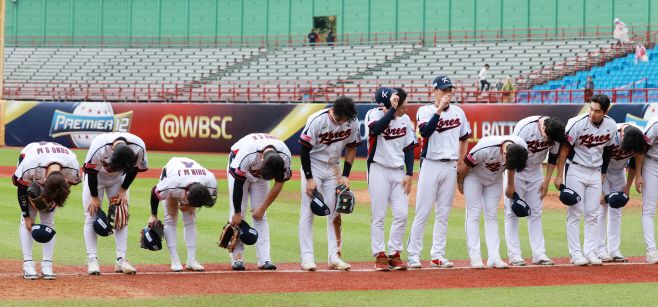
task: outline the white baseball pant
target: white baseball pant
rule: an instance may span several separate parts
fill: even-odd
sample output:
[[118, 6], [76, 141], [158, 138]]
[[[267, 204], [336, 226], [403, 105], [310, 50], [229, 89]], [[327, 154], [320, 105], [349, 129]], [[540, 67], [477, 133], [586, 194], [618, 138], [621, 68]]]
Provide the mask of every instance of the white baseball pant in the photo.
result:
[[409, 195], [406, 194], [402, 181], [405, 176], [405, 171], [401, 168], [390, 168], [384, 167], [377, 163], [370, 163], [368, 167], [368, 187], [371, 205], [371, 245], [374, 258], [381, 252], [385, 252], [385, 236], [384, 223], [388, 206], [390, 205], [393, 217], [393, 222], [391, 226], [388, 243], [389, 255], [403, 251], [403, 240], [406, 228], [408, 216], [408, 211]]
[[[613, 208], [607, 205], [600, 205], [597, 214], [597, 244], [596, 248], [598, 256], [607, 251], [609, 255], [615, 256], [620, 253], [619, 249], [620, 243], [621, 222], [622, 208]], [[613, 192], [617, 192], [622, 190], [626, 183], [626, 173], [624, 169], [618, 170], [608, 169], [604, 182], [602, 186], [603, 193], [608, 194]], [[606, 244], [606, 235], [607, 237], [607, 247]], [[607, 228], [606, 225], [606, 218], [607, 220]]]
[[[329, 208], [331, 212], [327, 217], [328, 262], [332, 262], [337, 259], [341, 259], [342, 235], [342, 222], [340, 213], [335, 212], [335, 204], [336, 194], [335, 190], [338, 185], [341, 174], [340, 169], [340, 164], [332, 165], [314, 160], [312, 160], [311, 165], [314, 181], [317, 183], [318, 189], [323, 195], [326, 204]], [[314, 261], [313, 241], [313, 224], [315, 215], [310, 208], [311, 197], [306, 194], [306, 178], [302, 168], [301, 188], [302, 194], [299, 228], [300, 247], [302, 263], [305, 261]]]
[[[541, 192], [538, 192], [544, 179], [540, 177], [532, 181], [524, 181], [515, 176], [514, 183], [515, 190], [519, 197], [527, 203], [531, 210], [531, 215], [527, 217], [527, 222], [530, 245], [532, 250], [533, 262], [538, 262], [541, 256], [546, 254], [541, 215], [543, 208], [543, 200], [540, 200]], [[517, 255], [522, 257], [522, 254], [519, 237], [519, 218], [511, 209], [512, 199], [504, 197], [505, 209], [505, 236], [508, 252], [508, 256], [510, 259]], [[503, 176], [503, 188], [507, 188], [508, 181], [506, 172]]]
[[[597, 222], [597, 213], [599, 209], [602, 192], [602, 184], [600, 167], [590, 168], [570, 163], [565, 174], [566, 187], [575, 191], [581, 198], [581, 202], [567, 208], [567, 221], [566, 226], [569, 251], [572, 259], [579, 255], [583, 255], [588, 258], [598, 256], [596, 252]], [[580, 240], [580, 220], [583, 213], [585, 221], [583, 249], [581, 249]]]
[[426, 225], [433, 207], [435, 212], [435, 220], [433, 232], [433, 244], [431, 250], [431, 260], [444, 258], [447, 238], [448, 220], [454, 197], [457, 180], [457, 161], [451, 161], [445, 162], [422, 159], [417, 184], [416, 206], [415, 215], [408, 239], [407, 250], [410, 259], [419, 259], [423, 248], [423, 239]]
[[[19, 226], [19, 237], [24, 261], [33, 260], [32, 250], [34, 242], [30, 231], [27, 230], [24, 219], [21, 212], [21, 222]], [[35, 224], [37, 221], [37, 214], [39, 218], [39, 223], [55, 229], [54, 224], [54, 217], [57, 207], [51, 212], [46, 212], [38, 211], [28, 204], [28, 211]], [[43, 257], [42, 261], [52, 261], [56, 235], [47, 243], [42, 243], [42, 249]]]
[[164, 234], [167, 246], [169, 250], [172, 262], [175, 259], [179, 259], [177, 251], [178, 239], [176, 228], [178, 221], [179, 211], [181, 212], [183, 224], [184, 224], [184, 238], [188, 252], [188, 260], [195, 259], [195, 255], [197, 238], [196, 223], [195, 224], [196, 214], [196, 208], [189, 206], [187, 211], [182, 211], [178, 208], [179, 200], [170, 197], [163, 200], [165, 217], [164, 220]]
[[658, 161], [645, 155], [642, 171], [644, 182], [644, 186], [642, 196], [643, 207], [642, 210], [642, 226], [644, 235], [645, 243], [647, 247], [647, 251], [655, 251], [656, 249], [654, 224], [654, 220], [656, 211], [656, 206], [658, 195]]
[[[93, 224], [95, 216], [91, 216], [87, 211], [89, 205], [91, 200], [91, 196], [87, 180], [87, 176], [85, 173], [83, 184], [83, 193], [82, 198], [85, 217], [84, 234], [88, 259], [97, 258], [97, 244], [98, 234], [94, 231]], [[110, 176], [106, 173], [102, 172], [98, 174], [98, 196], [101, 202], [101, 206], [107, 214], [107, 206], [103, 206], [104, 193], [108, 198], [115, 197], [124, 179], [125, 175], [121, 174], [117, 174]], [[117, 258], [126, 258], [128, 235], [128, 226], [121, 229], [116, 229], [113, 231], [116, 245], [116, 250]], [[126, 198], [129, 198], [129, 190], [126, 190]]]
[[480, 214], [484, 211], [484, 217], [485, 235], [488, 253], [488, 258], [487, 265], [492, 265], [495, 260], [501, 259], [499, 251], [500, 239], [497, 215], [497, 209], [501, 199], [503, 182], [501, 175], [498, 175], [495, 180], [485, 180], [472, 173], [468, 173], [464, 179], [463, 188], [466, 204], [466, 212], [465, 227], [467, 239], [467, 245], [470, 259], [481, 259], [480, 244], [480, 229], [479, 224]]

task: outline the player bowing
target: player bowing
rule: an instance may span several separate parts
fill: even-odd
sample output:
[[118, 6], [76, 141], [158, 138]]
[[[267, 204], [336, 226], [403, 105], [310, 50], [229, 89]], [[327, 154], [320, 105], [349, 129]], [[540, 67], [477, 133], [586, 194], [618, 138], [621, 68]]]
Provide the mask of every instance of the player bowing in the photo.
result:
[[643, 182], [639, 176], [636, 182], [636, 188], [641, 189], [642, 195], [642, 225], [645, 243], [647, 248], [647, 262], [653, 264], [658, 262], [658, 251], [656, 248], [654, 223], [658, 193], [658, 157], [658, 117], [652, 117], [644, 128], [645, 141], [647, 142], [648, 150], [645, 155], [644, 164], [639, 164], [636, 160], [636, 165], [641, 165]]
[[[291, 178], [291, 154], [285, 143], [274, 136], [262, 133], [253, 133], [244, 137], [232, 146], [227, 169], [230, 201], [230, 221], [232, 225], [237, 227], [245, 217], [248, 204], [250, 204], [253, 228], [258, 232], [258, 239], [255, 244], [259, 269], [275, 270], [276, 266], [272, 263], [270, 255], [269, 226], [266, 213], [267, 208], [272, 204], [282, 190], [284, 183]], [[239, 238], [231, 255], [232, 269], [237, 270], [244, 270], [244, 244]], [[273, 178], [275, 182], [273, 187], [270, 191], [270, 182]]]
[[488, 257], [487, 266], [497, 268], [508, 268], [508, 264], [502, 261], [499, 251], [500, 240], [497, 213], [497, 208], [500, 202], [503, 187], [502, 170], [507, 170], [506, 174], [508, 182], [514, 182], [516, 172], [520, 172], [525, 168], [528, 157], [526, 142], [518, 136], [509, 136], [492, 136], [482, 138], [464, 158], [464, 163], [459, 166], [457, 182], [459, 191], [465, 196], [466, 208], [466, 227], [467, 245], [471, 262], [471, 267], [475, 269], [483, 269], [484, 265], [481, 259], [480, 246], [480, 232], [479, 223], [480, 215], [484, 209], [485, 223], [484, 221]]
[[[561, 144], [558, 160], [558, 170], [555, 185], [558, 190], [561, 184], [566, 180], [566, 187], [574, 191], [581, 196], [582, 201], [567, 208], [567, 238], [572, 264], [580, 266], [587, 265], [601, 265], [602, 261], [598, 257], [596, 248], [597, 228], [597, 214], [600, 205], [602, 190], [602, 183], [605, 178], [612, 150], [618, 148], [615, 142], [617, 126], [614, 120], [606, 115], [611, 102], [607, 96], [599, 94], [590, 98], [589, 113], [570, 118], [566, 126], [567, 141]], [[582, 249], [580, 243], [580, 220], [583, 213], [585, 218], [584, 241]], [[566, 159], [570, 160], [569, 164], [565, 166]]]
[[[560, 144], [565, 138], [565, 124], [555, 117], [541, 116], [531, 116], [518, 122], [512, 134], [524, 140], [528, 149], [528, 160], [524, 170], [516, 172], [513, 182], [509, 181], [507, 176], [503, 177], [503, 184], [505, 191], [505, 237], [508, 250], [509, 264], [515, 266], [522, 266], [526, 265], [522, 256], [519, 238], [519, 218], [511, 208], [513, 201], [513, 193], [516, 192], [520, 198], [525, 200], [532, 212], [527, 218], [528, 230], [533, 259], [532, 264], [549, 265], [555, 265], [553, 261], [546, 256], [545, 244], [541, 217], [543, 206], [543, 200], [547, 195], [550, 182], [556, 163]], [[542, 164], [550, 150], [551, 155], [548, 161], [547, 173], [544, 179]]]
[[[21, 222], [19, 228], [19, 237], [24, 260], [23, 271], [23, 277], [27, 279], [38, 279], [32, 255], [33, 239], [31, 231], [38, 214], [41, 224], [54, 229], [54, 216], [58, 207], [63, 207], [70, 193], [70, 186], [80, 184], [79, 165], [75, 153], [59, 144], [50, 142], [35, 142], [27, 145], [20, 153], [17, 168], [13, 177], [13, 182], [17, 187], [18, 200], [22, 213]], [[56, 278], [52, 269], [52, 260], [55, 241], [54, 235], [48, 242], [42, 243], [43, 259], [41, 264], [42, 278], [52, 280]], [[31, 204], [32, 200], [28, 199], [28, 189], [36, 190], [36, 194], [41, 194], [42, 202], [50, 208], [38, 210]]]
[[[100, 274], [97, 256], [97, 243], [98, 235], [94, 230], [93, 224], [99, 208], [101, 208], [104, 195], [109, 199], [116, 196], [120, 205], [128, 212], [129, 188], [139, 172], [144, 172], [148, 170], [148, 165], [144, 142], [138, 136], [128, 133], [105, 133], [95, 137], [90, 146], [83, 169], [85, 173], [82, 198], [85, 214], [84, 236], [86, 245], [88, 261], [88, 272], [91, 276]], [[128, 234], [128, 226], [114, 230], [117, 257], [115, 271], [119, 273], [136, 274], [135, 270], [126, 258]]]
[[154, 225], [158, 220], [157, 214], [160, 201], [164, 201], [164, 234], [171, 259], [171, 270], [177, 272], [183, 270], [177, 251], [177, 243], [178, 239], [176, 229], [180, 209], [184, 226], [184, 237], [188, 253], [186, 269], [196, 271], [203, 271], [204, 267], [195, 259], [197, 238], [196, 221], [196, 208], [206, 207], [210, 208], [215, 204], [217, 192], [217, 182], [214, 174], [191, 159], [174, 157], [163, 168], [159, 183], [152, 189], [151, 198], [151, 217], [148, 222], [149, 226]]
[[[400, 88], [392, 89], [382, 87], [375, 93], [376, 100], [382, 108], [376, 108], [369, 111], [365, 116], [366, 130], [368, 137], [368, 155], [367, 159], [368, 181], [368, 187], [371, 203], [371, 244], [373, 255], [376, 259], [375, 270], [402, 270], [407, 269], [406, 264], [400, 260], [400, 254], [403, 250], [403, 239], [407, 224], [409, 196], [412, 184], [414, 157], [414, 149], [418, 144], [413, 125], [406, 113], [406, 92]], [[385, 237], [384, 222], [389, 203], [393, 216], [393, 221], [390, 232], [388, 244], [389, 252], [387, 256], [384, 241]], [[403, 171], [406, 165], [406, 173]]]

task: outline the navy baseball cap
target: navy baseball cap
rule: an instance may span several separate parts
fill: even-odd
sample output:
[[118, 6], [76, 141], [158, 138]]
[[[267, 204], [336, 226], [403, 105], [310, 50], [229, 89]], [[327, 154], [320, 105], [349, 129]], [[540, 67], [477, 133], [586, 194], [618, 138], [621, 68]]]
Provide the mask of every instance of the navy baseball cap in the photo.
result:
[[246, 221], [242, 220], [239, 226], [239, 235], [240, 239], [244, 244], [248, 245], [252, 245], [256, 243], [258, 238], [258, 232], [249, 225]]
[[151, 228], [148, 226], [143, 229], [144, 232], [143, 247], [149, 250], [154, 251], [162, 250], [162, 240], [164, 236], [161, 230], [162, 228], [155, 227]]
[[99, 207], [98, 210], [96, 218], [94, 219], [93, 226], [96, 233], [101, 236], [106, 237], [113, 234], [112, 227], [108, 222], [107, 217], [104, 211]]
[[560, 185], [560, 190], [561, 192], [559, 196], [560, 201], [564, 204], [568, 206], [572, 206], [580, 202], [581, 201], [581, 197], [573, 190], [568, 188], [563, 184]]
[[31, 234], [34, 240], [40, 243], [46, 243], [50, 241], [54, 236], [56, 233], [54, 229], [48, 226], [41, 224], [33, 224]]
[[624, 207], [627, 203], [629, 199], [628, 195], [626, 193], [622, 192], [614, 192], [609, 194], [604, 197], [605, 202], [609, 204], [611, 208], [615, 208], [616, 209]]
[[387, 108], [391, 108], [391, 104], [390, 99], [392, 94], [397, 93], [397, 91], [391, 88], [386, 87], [382, 87], [377, 90], [377, 91], [375, 95], [375, 99], [378, 104]]
[[331, 212], [328, 206], [324, 203], [324, 199], [323, 195], [319, 192], [317, 188], [316, 188], [314, 192], [314, 197], [311, 201], [310, 206], [312, 211], [315, 215], [322, 216], [326, 216], [330, 214]]
[[512, 205], [511, 206], [512, 211], [514, 212], [517, 217], [526, 217], [530, 215], [531, 215], [531, 210], [530, 208], [524, 200], [522, 200], [516, 192], [514, 192]]
[[438, 89], [443, 90], [449, 87], [454, 87], [450, 79], [446, 76], [439, 76], [435, 78], [432, 84], [432, 86], [434, 89]]

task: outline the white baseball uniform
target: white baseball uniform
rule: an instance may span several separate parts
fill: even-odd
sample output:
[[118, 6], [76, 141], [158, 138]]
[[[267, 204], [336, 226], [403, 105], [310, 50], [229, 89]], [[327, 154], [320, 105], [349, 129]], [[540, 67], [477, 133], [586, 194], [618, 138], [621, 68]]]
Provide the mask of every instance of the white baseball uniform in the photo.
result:
[[[539, 120], [547, 116], [530, 116], [518, 122], [512, 134], [524, 140], [528, 149], [528, 159], [524, 170], [515, 174], [514, 186], [517, 194], [527, 203], [531, 210], [531, 215], [527, 217], [528, 233], [533, 256], [533, 262], [538, 262], [541, 256], [546, 254], [541, 216], [543, 208], [543, 202], [540, 198], [542, 192], [538, 192], [544, 179], [542, 165], [549, 151], [554, 161], [548, 160], [555, 164], [559, 150], [560, 144], [543, 137], [540, 128]], [[510, 260], [515, 256], [522, 256], [519, 238], [519, 218], [511, 209], [512, 199], [505, 197], [505, 236]], [[507, 188], [508, 181], [507, 176], [503, 176], [503, 188]]]
[[[97, 258], [97, 242], [98, 236], [93, 227], [93, 223], [95, 216], [91, 216], [87, 211], [89, 205], [92, 197], [88, 181], [89, 173], [93, 173], [97, 174], [98, 183], [97, 186], [97, 194], [101, 202], [101, 209], [105, 192], [108, 198], [115, 197], [124, 182], [125, 174], [119, 171], [115, 171], [109, 168], [109, 163], [112, 157], [113, 143], [118, 140], [123, 140], [133, 151], [138, 158], [134, 171], [140, 172], [144, 172], [148, 170], [148, 164], [144, 141], [137, 136], [129, 133], [105, 133], [96, 137], [92, 142], [85, 160], [83, 172], [85, 172], [82, 197], [83, 205], [85, 213], [85, 219], [84, 234], [88, 259]], [[114, 230], [117, 258], [125, 258], [127, 248], [128, 226], [123, 228]], [[126, 198], [129, 198], [129, 189], [126, 192]]]
[[644, 162], [642, 168], [642, 175], [644, 179], [644, 186], [642, 196], [643, 207], [642, 210], [642, 225], [645, 243], [647, 247], [647, 251], [656, 251], [654, 223], [658, 193], [658, 164], [658, 124], [658, 117], [652, 117], [644, 128], [645, 140], [650, 147], [645, 155]]
[[[373, 108], [365, 115], [366, 131], [368, 138], [368, 156], [367, 160], [368, 170], [368, 187], [371, 203], [371, 245], [374, 258], [386, 250], [384, 242], [385, 238], [384, 223], [388, 206], [390, 203], [393, 219], [388, 242], [389, 256], [403, 251], [403, 240], [407, 224], [409, 196], [405, 192], [402, 181], [406, 174], [404, 169], [405, 165], [405, 151], [410, 150], [418, 146], [418, 141], [411, 121], [406, 114], [400, 117], [394, 117], [383, 132], [376, 134], [371, 129], [372, 125], [385, 116], [383, 108]], [[412, 173], [414, 169], [406, 171]]]
[[[419, 175], [417, 183], [416, 208], [415, 215], [408, 239], [407, 250], [410, 259], [419, 259], [423, 246], [423, 239], [427, 222], [434, 205], [435, 217], [431, 255], [432, 260], [443, 258], [445, 254], [446, 239], [448, 226], [448, 220], [454, 197], [455, 189], [457, 182], [457, 162], [459, 158], [459, 148], [461, 140], [467, 140], [472, 134], [470, 126], [462, 109], [455, 105], [449, 105], [441, 114], [436, 128], [430, 136], [422, 138], [422, 148]], [[424, 128], [436, 114], [438, 107], [432, 103], [419, 108], [417, 112], [417, 123], [420, 131]]]
[[501, 259], [499, 251], [500, 238], [497, 215], [497, 210], [503, 190], [503, 172], [506, 163], [503, 155], [502, 144], [509, 142], [527, 147], [525, 141], [517, 136], [512, 135], [508, 136], [492, 136], [482, 138], [464, 158], [464, 162], [472, 168], [464, 179], [463, 188], [466, 204], [466, 217], [465, 225], [469, 255], [471, 260], [481, 259], [480, 246], [480, 230], [479, 226], [480, 214], [484, 211], [485, 223], [484, 221], [488, 258], [487, 265], [493, 265], [494, 261]]
[[[572, 260], [579, 255], [587, 258], [598, 257], [596, 250], [597, 224], [597, 213], [599, 209], [602, 191], [601, 167], [603, 163], [603, 154], [604, 148], [611, 150], [617, 149], [617, 125], [612, 118], [605, 116], [598, 128], [593, 124], [588, 113], [570, 119], [566, 126], [567, 141], [564, 145], [571, 149], [568, 156], [569, 160], [564, 173], [566, 187], [570, 188], [581, 196], [582, 201], [567, 208], [567, 235], [569, 250]], [[580, 245], [580, 219], [584, 212], [585, 217], [584, 238], [583, 249]]]
[[[81, 182], [80, 175], [80, 167], [75, 153], [59, 144], [50, 142], [36, 142], [29, 144], [21, 151], [17, 168], [13, 177], [13, 182], [18, 189], [27, 190], [30, 185], [34, 182], [38, 183], [42, 189], [45, 182], [48, 167], [53, 164], [59, 164], [61, 167], [61, 172], [71, 185], [76, 185]], [[24, 218], [27, 216], [31, 217], [36, 224], [37, 214], [40, 220], [40, 224], [46, 225], [54, 229], [54, 216], [57, 209], [57, 205], [45, 212], [34, 209], [26, 198], [19, 201], [23, 212], [19, 229], [19, 235], [24, 261], [32, 261], [32, 255], [33, 239], [30, 232], [26, 227]], [[56, 234], [51, 241], [42, 244], [43, 252], [43, 261], [52, 261]]]
[[[270, 190], [270, 184], [269, 180], [262, 179], [260, 174], [262, 165], [261, 160], [263, 150], [272, 147], [284, 161], [286, 172], [282, 182], [289, 180], [291, 176], [291, 154], [285, 143], [274, 136], [262, 133], [253, 133], [244, 137], [232, 146], [229, 162], [227, 169], [229, 189], [230, 208], [229, 219], [236, 211], [237, 204], [233, 201], [234, 189], [237, 180], [244, 181], [242, 199], [240, 206], [240, 212], [244, 220], [249, 207], [253, 209], [258, 208], [264, 201]], [[269, 226], [266, 212], [261, 220], [252, 220], [252, 226], [258, 233], [258, 239], [255, 244], [259, 268], [266, 261], [271, 261], [270, 253]], [[239, 238], [231, 255], [231, 261], [243, 260], [244, 244]]]
[[163, 168], [159, 183], [153, 188], [152, 192], [159, 200], [164, 201], [164, 210], [165, 214], [164, 223], [164, 234], [167, 246], [170, 252], [171, 260], [178, 259], [177, 246], [178, 238], [176, 230], [179, 212], [179, 203], [183, 205], [188, 205], [185, 211], [180, 210], [184, 227], [184, 238], [188, 252], [188, 260], [195, 259], [196, 244], [197, 240], [196, 221], [196, 208], [189, 206], [187, 201], [186, 190], [187, 186], [193, 183], [198, 183], [207, 188], [212, 196], [216, 198], [217, 192], [217, 182], [213, 173], [203, 167], [195, 161], [191, 159], [182, 157], [173, 157]]
[[[300, 137], [301, 146], [310, 147], [311, 170], [319, 191], [323, 194], [325, 202], [328, 206], [331, 212], [327, 217], [328, 257], [328, 263], [340, 258], [342, 242], [342, 223], [340, 214], [335, 211], [335, 189], [339, 184], [339, 180], [342, 174], [340, 160], [342, 151], [346, 146], [355, 147], [361, 145], [361, 137], [359, 131], [359, 123], [355, 120], [350, 120], [338, 126], [334, 123], [329, 113], [329, 109], [322, 109], [309, 117]], [[311, 197], [306, 194], [306, 175], [302, 167], [301, 189], [302, 195], [299, 229], [300, 247], [302, 261], [314, 261], [313, 242], [313, 224], [315, 216], [310, 208]]]

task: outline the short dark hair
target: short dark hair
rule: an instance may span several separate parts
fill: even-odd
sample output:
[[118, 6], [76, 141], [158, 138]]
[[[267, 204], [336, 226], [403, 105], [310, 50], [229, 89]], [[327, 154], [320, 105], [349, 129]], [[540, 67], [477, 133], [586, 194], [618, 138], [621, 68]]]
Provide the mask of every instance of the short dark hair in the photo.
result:
[[58, 171], [52, 171], [48, 176], [45, 181], [44, 186], [43, 195], [45, 203], [55, 202], [58, 206], [63, 207], [65, 202], [70, 194], [70, 185], [63, 174]]
[[489, 64], [485, 64], [485, 67], [490, 67]]
[[187, 198], [189, 205], [196, 208], [203, 207], [209, 208], [213, 207], [216, 201], [216, 197], [213, 197], [207, 187], [206, 187], [199, 183], [193, 183], [188, 185], [186, 189], [188, 193]]
[[605, 112], [609, 110], [610, 104], [610, 99], [604, 94], [596, 94], [591, 97], [590, 102], [591, 103], [597, 103], [601, 105], [601, 109]]
[[261, 168], [261, 178], [268, 180], [274, 179], [277, 180], [283, 180], [286, 171], [284, 162], [280, 155], [274, 150], [268, 151], [263, 154], [263, 162]]
[[624, 131], [624, 136], [621, 142], [620, 147], [621, 150], [628, 152], [632, 151], [639, 154], [643, 154], [645, 150], [645, 140], [644, 135], [641, 130], [633, 126], [629, 125], [623, 129], [623, 133]]
[[560, 143], [565, 143], [566, 139], [565, 128], [565, 124], [559, 119], [555, 117], [550, 117], [544, 121], [545, 132], [549, 140]]
[[506, 169], [511, 170], [522, 171], [526, 166], [528, 155], [527, 149], [522, 146], [518, 144], [511, 144], [507, 146], [506, 153]]
[[133, 170], [137, 163], [138, 157], [129, 146], [123, 143], [119, 143], [114, 146], [111, 158], [109, 165], [110, 169], [124, 173], [128, 173]]
[[346, 117], [351, 120], [357, 120], [357, 110], [354, 102], [351, 98], [344, 96], [339, 96], [334, 102], [332, 106], [333, 108], [333, 114], [340, 117]]
[[401, 88], [394, 88], [395, 91], [396, 89], [399, 99], [398, 107], [399, 106], [403, 104], [401, 103], [405, 101], [407, 97], [407, 93]]

